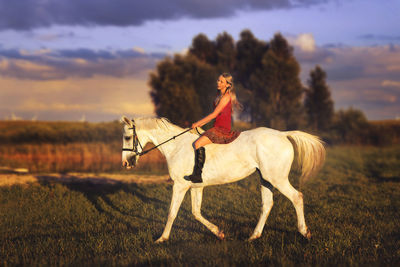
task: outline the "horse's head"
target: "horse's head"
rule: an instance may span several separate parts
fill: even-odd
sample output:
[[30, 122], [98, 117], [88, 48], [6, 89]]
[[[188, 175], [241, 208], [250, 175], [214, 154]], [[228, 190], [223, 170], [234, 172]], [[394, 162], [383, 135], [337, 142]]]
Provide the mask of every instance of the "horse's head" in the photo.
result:
[[139, 140], [139, 137], [137, 133], [136, 126], [134, 120], [129, 119], [122, 115], [121, 121], [123, 124], [123, 137], [122, 160], [122, 166], [128, 169], [135, 167], [139, 159], [139, 156], [143, 149]]

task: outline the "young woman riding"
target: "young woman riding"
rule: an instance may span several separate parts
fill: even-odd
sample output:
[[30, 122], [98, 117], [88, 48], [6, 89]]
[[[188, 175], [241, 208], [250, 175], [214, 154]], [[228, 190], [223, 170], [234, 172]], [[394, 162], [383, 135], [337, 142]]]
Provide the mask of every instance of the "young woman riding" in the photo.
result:
[[227, 144], [233, 141], [239, 136], [240, 132], [232, 131], [231, 128], [231, 120], [233, 108], [237, 109], [241, 109], [241, 104], [237, 101], [235, 91], [234, 93], [233, 79], [231, 75], [227, 73], [222, 73], [217, 80], [217, 88], [219, 92], [214, 104], [215, 108], [212, 113], [200, 120], [192, 124], [192, 128], [200, 127], [211, 121], [213, 118], [215, 121], [213, 127], [205, 132], [194, 142], [195, 154], [195, 163], [192, 175], [187, 176], [187, 179], [195, 183], [202, 183], [202, 170], [205, 160], [205, 150], [204, 146], [211, 143], [220, 144]]

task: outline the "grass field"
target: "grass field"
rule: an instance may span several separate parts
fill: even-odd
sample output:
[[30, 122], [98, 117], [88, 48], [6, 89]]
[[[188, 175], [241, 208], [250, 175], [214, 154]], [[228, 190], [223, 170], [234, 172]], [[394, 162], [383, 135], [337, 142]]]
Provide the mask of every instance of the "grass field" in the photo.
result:
[[[238, 183], [206, 188], [204, 194], [202, 211], [204, 216], [222, 228], [226, 235], [226, 240], [220, 241], [191, 215], [190, 196], [186, 196], [173, 226], [169, 242], [154, 245], [154, 240], [160, 236], [166, 222], [172, 188], [171, 183], [143, 184], [127, 183], [105, 184], [96, 184], [86, 181], [39, 180], [38, 183], [0, 187], [0, 265], [105, 265], [212, 265], [223, 266], [251, 264], [260, 265], [391, 265], [400, 264], [400, 146], [383, 148], [367, 147], [328, 147], [327, 162], [318, 175], [300, 186], [304, 196], [306, 221], [313, 235], [311, 241], [306, 240], [298, 233], [294, 206], [281, 194], [274, 189], [274, 205], [261, 238], [251, 243], [245, 241], [251, 234], [257, 222], [260, 209], [259, 177], [255, 174]], [[290, 181], [298, 188], [299, 184], [294, 171]]]

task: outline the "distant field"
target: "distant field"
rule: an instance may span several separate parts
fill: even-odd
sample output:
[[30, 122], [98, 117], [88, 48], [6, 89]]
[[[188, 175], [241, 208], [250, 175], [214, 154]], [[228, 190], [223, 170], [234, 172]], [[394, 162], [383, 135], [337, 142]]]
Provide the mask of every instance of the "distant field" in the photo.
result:
[[53, 143], [64, 144], [74, 142], [88, 143], [91, 142], [102, 142], [106, 143], [120, 141], [122, 137], [122, 129], [120, 123], [117, 121], [100, 123], [78, 122], [57, 122], [35, 121], [0, 121], [0, 144], [14, 144]]
[[[108, 143], [99, 143], [95, 142], [83, 143], [77, 143], [75, 142], [63, 144], [8, 144], [0, 145], [0, 172], [2, 167], [15, 168], [24, 168], [28, 169], [30, 173], [57, 172], [112, 172], [121, 171], [121, 156], [122, 140]], [[140, 171], [166, 173], [167, 170], [164, 156], [157, 150], [153, 150], [141, 158], [137, 168]], [[149, 148], [154, 145], [149, 144], [145, 148]]]
[[[142, 265], [211, 265], [215, 266], [246, 265], [377, 265], [398, 266], [400, 262], [400, 146], [383, 148], [365, 147], [333, 147], [328, 149], [327, 162], [319, 174], [301, 186], [305, 201], [305, 217], [314, 237], [309, 243], [297, 232], [295, 212], [291, 202], [274, 189], [274, 205], [261, 238], [251, 243], [245, 241], [252, 232], [257, 222], [260, 209], [259, 179], [256, 174], [238, 183], [205, 188], [202, 214], [223, 229], [227, 239], [221, 242], [191, 215], [190, 195], [186, 196], [172, 229], [170, 239], [166, 244], [154, 245], [154, 240], [160, 236], [166, 221], [172, 189], [170, 181], [155, 184], [117, 183], [92, 183], [91, 178], [112, 179], [113, 174], [81, 174], [88, 179], [79, 180], [77, 174], [73, 180], [52, 179], [42, 174], [34, 174], [39, 180], [29, 185], [0, 186], [0, 265]], [[298, 189], [299, 183], [294, 172], [291, 179]]]

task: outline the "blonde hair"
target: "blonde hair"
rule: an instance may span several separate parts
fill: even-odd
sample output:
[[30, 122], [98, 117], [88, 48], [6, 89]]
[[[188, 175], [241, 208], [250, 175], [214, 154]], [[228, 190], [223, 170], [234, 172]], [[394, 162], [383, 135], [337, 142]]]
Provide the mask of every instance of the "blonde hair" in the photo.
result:
[[[224, 77], [228, 84], [228, 86], [225, 92], [225, 93], [228, 92], [230, 93], [232, 106], [232, 111], [235, 110], [239, 111], [243, 108], [241, 104], [237, 99], [236, 94], [234, 88], [234, 84], [232, 75], [228, 73], [222, 73], [220, 76]], [[221, 93], [217, 95], [217, 97], [215, 101], [215, 105], [217, 105], [222, 97], [223, 96]]]

